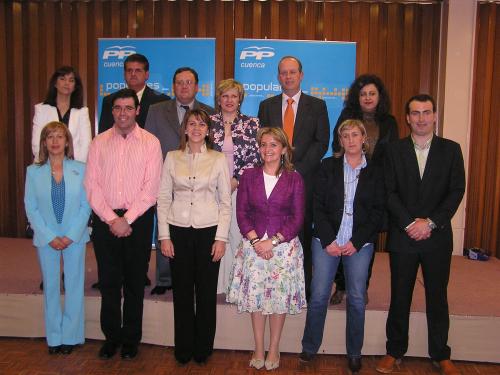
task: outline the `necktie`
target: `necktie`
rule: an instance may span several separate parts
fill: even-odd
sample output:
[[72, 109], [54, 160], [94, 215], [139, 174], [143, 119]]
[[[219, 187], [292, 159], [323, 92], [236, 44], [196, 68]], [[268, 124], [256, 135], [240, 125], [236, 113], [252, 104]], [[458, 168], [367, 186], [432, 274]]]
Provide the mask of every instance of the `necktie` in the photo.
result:
[[181, 107], [185, 110], [184, 114], [182, 118], [182, 121], [180, 122], [183, 122], [185, 115], [190, 108], [188, 107], [190, 106], [185, 105], [181, 105]]
[[290, 98], [286, 100], [288, 104], [284, 115], [284, 130], [287, 136], [290, 143], [291, 145], [293, 142], [294, 120], [294, 114], [293, 107], [294, 99]]

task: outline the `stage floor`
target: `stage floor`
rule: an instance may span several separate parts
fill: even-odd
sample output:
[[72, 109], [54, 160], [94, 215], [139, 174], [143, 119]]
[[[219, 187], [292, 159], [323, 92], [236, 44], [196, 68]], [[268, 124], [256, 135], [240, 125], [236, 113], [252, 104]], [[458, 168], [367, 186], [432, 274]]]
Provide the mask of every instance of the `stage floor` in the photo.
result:
[[[453, 359], [494, 362], [500, 362], [500, 292], [498, 286], [500, 278], [500, 261], [494, 257], [487, 262], [472, 261], [462, 257], [453, 256], [449, 289], [449, 305], [451, 318], [450, 343]], [[41, 278], [36, 251], [29, 239], [0, 238], [0, 336], [37, 337], [44, 336], [42, 292], [38, 289]], [[366, 319], [364, 354], [385, 354], [385, 322], [390, 301], [390, 274], [387, 253], [377, 253], [370, 285]], [[146, 288], [143, 330], [143, 342], [164, 345], [173, 345], [173, 312], [171, 291], [161, 296], [151, 296], [150, 291], [154, 285], [155, 255], [153, 251], [148, 275], [153, 285]], [[218, 322], [215, 347], [225, 349], [252, 349], [252, 340], [250, 322], [247, 314], [238, 314], [234, 306], [224, 303], [224, 295], [219, 295]], [[421, 274], [419, 274], [414, 292], [412, 305], [409, 356], [427, 356], [424, 286]], [[89, 286], [97, 280], [96, 264], [92, 246], [87, 246], [85, 290], [86, 302], [86, 337], [97, 339], [103, 338], [99, 326], [100, 293]], [[338, 354], [345, 353], [345, 302], [335, 307], [331, 307], [327, 318], [324, 341], [320, 351], [325, 353]], [[300, 352], [300, 342], [305, 319], [305, 313], [287, 318], [282, 341], [283, 351]], [[234, 334], [236, 328], [239, 334]]]

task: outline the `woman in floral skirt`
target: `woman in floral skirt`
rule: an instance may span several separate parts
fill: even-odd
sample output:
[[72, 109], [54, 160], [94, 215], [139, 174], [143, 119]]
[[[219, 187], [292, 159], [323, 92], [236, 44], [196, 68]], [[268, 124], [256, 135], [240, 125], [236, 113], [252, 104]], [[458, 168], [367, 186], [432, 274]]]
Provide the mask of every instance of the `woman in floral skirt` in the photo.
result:
[[[240, 180], [237, 201], [237, 220], [243, 239], [236, 253], [227, 294], [227, 301], [237, 304], [239, 312], [250, 312], [255, 342], [255, 349], [249, 366], [259, 369], [265, 366], [267, 370], [278, 368], [280, 358], [279, 345], [281, 334], [287, 314], [297, 314], [306, 306], [303, 266], [303, 254], [301, 245], [297, 236], [303, 223], [305, 199], [303, 179], [294, 169], [291, 163], [292, 149], [282, 128], [261, 128], [257, 136], [262, 165], [258, 167], [246, 169]], [[264, 334], [267, 317], [269, 315], [270, 333], [270, 343], [267, 357], [265, 359]]]

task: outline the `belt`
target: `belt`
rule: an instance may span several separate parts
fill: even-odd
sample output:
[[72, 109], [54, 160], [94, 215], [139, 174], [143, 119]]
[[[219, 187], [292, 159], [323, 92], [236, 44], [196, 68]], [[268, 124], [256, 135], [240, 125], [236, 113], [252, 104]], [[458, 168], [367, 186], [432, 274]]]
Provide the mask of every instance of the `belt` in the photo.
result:
[[114, 209], [116, 210], [112, 210], [120, 217], [123, 217], [124, 215], [127, 211], [126, 209]]

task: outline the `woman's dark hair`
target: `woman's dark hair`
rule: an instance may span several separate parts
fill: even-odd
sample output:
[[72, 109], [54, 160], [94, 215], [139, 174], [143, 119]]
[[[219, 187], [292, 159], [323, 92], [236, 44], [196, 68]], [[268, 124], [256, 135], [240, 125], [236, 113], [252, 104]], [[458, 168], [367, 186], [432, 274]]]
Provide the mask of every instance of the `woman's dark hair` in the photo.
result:
[[373, 84], [376, 86], [379, 93], [379, 102], [376, 109], [375, 116], [376, 119], [381, 119], [390, 113], [390, 99], [387, 91], [382, 81], [378, 76], [371, 74], [364, 74], [357, 77], [350, 86], [349, 91], [344, 103], [344, 109], [348, 112], [349, 118], [363, 119], [363, 115], [359, 101], [360, 92], [363, 87], [369, 84]]
[[57, 90], [55, 86], [57, 81], [60, 77], [65, 76], [69, 74], [73, 74], [75, 81], [75, 86], [74, 90], [71, 95], [70, 102], [70, 108], [78, 108], [78, 109], [83, 107], [83, 87], [81, 79], [79, 75], [73, 67], [69, 66], [62, 66], [55, 71], [50, 79], [47, 94], [44, 103], [56, 107], [57, 105], [56, 98], [57, 100]]
[[186, 131], [187, 123], [190, 117], [194, 116], [197, 120], [202, 121], [207, 124], [208, 128], [207, 131], [208, 133], [205, 139], [206, 146], [208, 150], [213, 149], [213, 133], [211, 129], [212, 127], [212, 123], [208, 114], [208, 113], [201, 109], [193, 109], [187, 111], [183, 119], [180, 130], [181, 137], [180, 138], [180, 144], [179, 149], [184, 151], [188, 142], [188, 136], [186, 135]]

